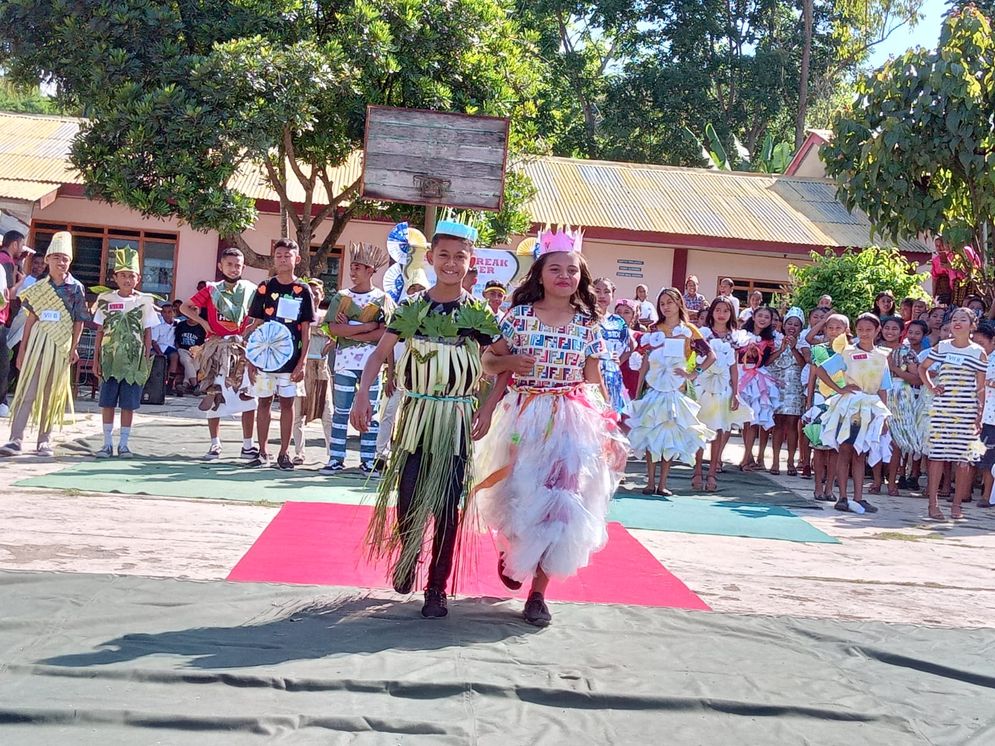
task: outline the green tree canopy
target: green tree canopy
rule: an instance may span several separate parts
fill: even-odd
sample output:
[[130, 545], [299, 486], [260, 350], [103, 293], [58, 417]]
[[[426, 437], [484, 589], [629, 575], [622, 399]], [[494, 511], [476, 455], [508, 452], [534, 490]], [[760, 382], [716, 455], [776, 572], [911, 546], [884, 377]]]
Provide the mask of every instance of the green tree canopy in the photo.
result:
[[890, 290], [898, 302], [905, 297], [927, 297], [921, 285], [921, 276], [916, 274], [916, 267], [893, 248], [870, 247], [862, 250], [848, 250], [839, 255], [828, 250], [822, 254], [813, 252], [811, 264], [803, 266], [789, 265], [788, 304], [802, 308], [807, 312], [816, 307], [821, 296], [828, 293], [833, 299], [834, 308], [849, 317], [852, 325], [859, 314], [871, 311], [877, 293]]
[[[240, 235], [255, 221], [254, 201], [228, 187], [242, 163], [260, 164], [289, 216], [298, 241], [303, 247], [321, 241], [310, 271], [319, 273], [348, 220], [357, 212], [377, 209], [356, 200], [359, 184], [333, 185], [331, 171], [362, 145], [366, 105], [377, 104], [505, 116], [529, 110], [535, 75], [528, 47], [503, 0], [345, 0], [221, 0], [205, 3], [135, 0], [9, 0], [0, 6], [0, 47], [12, 74], [23, 80], [52, 80], [64, 98], [81, 106], [88, 119], [71, 153], [91, 196], [127, 205], [152, 216], [175, 216], [199, 229], [214, 229], [242, 247], [251, 263], [260, 265], [269, 258], [252, 252]], [[303, 198], [291, 192], [284, 162], [304, 187]], [[319, 185], [330, 195], [330, 205], [313, 204]], [[518, 147], [532, 139], [520, 126], [513, 134]], [[513, 178], [513, 205], [526, 187]], [[514, 216], [498, 216], [497, 229], [514, 222]]]
[[990, 19], [970, 5], [953, 11], [945, 21], [936, 51], [911, 50], [858, 82], [858, 99], [833, 122], [834, 140], [820, 152], [830, 175], [836, 179], [839, 197], [850, 210], [858, 208], [867, 213], [877, 234], [893, 238], [920, 234], [943, 235], [952, 246], [972, 244], [985, 259], [985, 272], [990, 282], [994, 273], [990, 231], [995, 215], [995, 40]]

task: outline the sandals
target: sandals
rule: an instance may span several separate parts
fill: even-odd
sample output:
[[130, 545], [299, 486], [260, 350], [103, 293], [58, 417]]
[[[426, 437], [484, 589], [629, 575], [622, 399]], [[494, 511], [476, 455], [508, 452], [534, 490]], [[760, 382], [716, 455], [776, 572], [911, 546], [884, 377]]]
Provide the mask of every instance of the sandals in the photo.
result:
[[950, 518], [953, 520], [961, 520], [965, 519], [964, 514], [960, 511], [951, 511]]
[[674, 495], [672, 491], [664, 487], [658, 487], [655, 492], [656, 495], [666, 497], [670, 497]]
[[707, 492], [716, 492], [718, 489], [717, 480], [715, 477], [709, 476], [706, 480], [706, 488], [705, 488]]
[[889, 497], [896, 497], [900, 496], [899, 490], [896, 488], [889, 488], [887, 493]]
[[790, 477], [796, 477], [798, 474], [796, 468], [793, 466], [789, 466], [786, 471], [786, 475]]
[[928, 512], [928, 520], [937, 521], [945, 521], [946, 517], [942, 511], [938, 508], [934, 510], [930, 509]]
[[704, 480], [699, 476], [694, 476], [691, 481], [691, 485], [693, 489], [698, 490], [703, 489], [704, 485]]
[[654, 495], [657, 489], [653, 486], [647, 486], [640, 491], [644, 495]]
[[882, 487], [880, 485], [874, 486], [868, 487], [868, 493], [875, 495], [880, 495], [882, 491]]
[[769, 475], [778, 476], [780, 475], [780, 471], [778, 467], [773, 467], [767, 471]]

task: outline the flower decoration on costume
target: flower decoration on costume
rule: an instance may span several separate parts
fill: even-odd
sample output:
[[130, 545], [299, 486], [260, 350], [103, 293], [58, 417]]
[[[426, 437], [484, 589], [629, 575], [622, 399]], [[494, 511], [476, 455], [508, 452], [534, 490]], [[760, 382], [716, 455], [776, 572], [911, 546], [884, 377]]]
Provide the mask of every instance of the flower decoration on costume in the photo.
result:
[[747, 346], [756, 339], [755, 337], [748, 332], [742, 329], [737, 329], [728, 336], [731, 343], [737, 350]]
[[642, 340], [644, 347], [655, 348], [662, 346], [667, 338], [667, 337], [663, 332], [658, 331], [650, 333], [643, 336]]
[[673, 329], [672, 336], [675, 337], [690, 338], [692, 334], [691, 330], [683, 324], [679, 324]]
[[628, 361], [628, 365], [631, 370], [637, 371], [641, 368], [643, 361], [643, 355], [637, 351], [635, 351], [630, 354]]

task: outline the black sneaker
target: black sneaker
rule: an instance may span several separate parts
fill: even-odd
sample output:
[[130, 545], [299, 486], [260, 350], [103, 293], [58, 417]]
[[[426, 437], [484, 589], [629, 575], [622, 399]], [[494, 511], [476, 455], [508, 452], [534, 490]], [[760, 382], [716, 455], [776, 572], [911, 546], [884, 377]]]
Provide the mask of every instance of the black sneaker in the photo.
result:
[[836, 497], [832, 494], [822, 494], [815, 497], [816, 501], [823, 502], [836, 502]]
[[897, 478], [897, 488], [901, 490], [908, 488], [908, 483], [906, 478], [904, 475]]
[[430, 586], [425, 592], [425, 602], [421, 611], [422, 616], [426, 618], [442, 618], [448, 616], [447, 601], [447, 595], [442, 589]]
[[361, 463], [361, 470], [371, 478], [378, 478], [381, 476], [377, 461], [367, 461]]
[[416, 574], [416, 567], [412, 567], [406, 575], [402, 576], [395, 570], [393, 581], [393, 589], [399, 594], [406, 595], [411, 593], [415, 584]]
[[286, 471], [291, 471], [295, 468], [293, 463], [288, 454], [284, 453], [278, 456], [276, 464], [278, 469]]
[[325, 476], [329, 476], [344, 470], [344, 465], [341, 461], [330, 459], [326, 465], [319, 470], [319, 474]]
[[261, 452], [253, 459], [245, 464], [245, 468], [250, 468], [267, 467], [271, 466], [271, 458], [268, 453]]
[[240, 456], [242, 459], [251, 460], [258, 458], [260, 453], [259, 448], [253, 445], [247, 448], [242, 446]]
[[542, 628], [549, 626], [551, 622], [551, 614], [545, 602], [542, 594], [538, 592], [534, 592], [530, 594], [523, 611], [523, 619], [531, 625]]
[[856, 502], [863, 507], [865, 512], [870, 514], [878, 512], [878, 508], [866, 500], [860, 500]]
[[839, 511], [844, 512], [849, 512], [848, 500], [842, 499], [838, 499], [835, 503], [834, 508]]

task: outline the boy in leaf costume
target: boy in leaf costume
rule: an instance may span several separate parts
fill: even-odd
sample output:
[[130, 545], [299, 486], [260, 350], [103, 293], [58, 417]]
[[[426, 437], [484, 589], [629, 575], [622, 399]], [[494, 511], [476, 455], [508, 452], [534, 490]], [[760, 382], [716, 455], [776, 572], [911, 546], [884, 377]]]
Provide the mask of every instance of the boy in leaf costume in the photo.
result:
[[152, 361], [151, 352], [152, 346], [151, 329], [160, 322], [151, 296], [135, 290], [140, 278], [138, 254], [134, 249], [124, 248], [114, 252], [114, 279], [119, 289], [100, 294], [97, 299], [94, 322], [100, 326], [95, 343], [93, 366], [94, 374], [101, 379], [99, 402], [102, 414], [104, 444], [94, 455], [98, 458], [107, 458], [113, 455], [112, 435], [116, 408], [121, 410], [121, 424], [118, 448], [120, 458], [132, 458], [129, 441], [135, 411], [139, 408], [144, 386], [150, 375]]
[[0, 449], [0, 456], [16, 456], [22, 454], [22, 441], [29, 418], [39, 425], [38, 454], [48, 456], [54, 454], [49, 439], [53, 425], [62, 424], [67, 410], [72, 411], [71, 384], [71, 368], [79, 359], [77, 347], [84, 322], [90, 319], [85, 300], [85, 288], [68, 272], [73, 256], [72, 236], [67, 230], [54, 234], [45, 256], [49, 277], [20, 292], [20, 298], [27, 315], [16, 366], [21, 372], [19, 385], [12, 404], [10, 441]]
[[399, 593], [410, 593], [414, 589], [418, 563], [429, 523], [435, 523], [422, 616], [440, 618], [447, 615], [447, 587], [457, 549], [460, 520], [472, 482], [472, 440], [486, 432], [487, 422], [476, 418], [478, 388], [482, 371], [481, 350], [500, 336], [498, 326], [483, 302], [473, 298], [461, 287], [472, 259], [476, 229], [453, 221], [440, 221], [428, 257], [436, 273], [437, 283], [425, 292], [414, 294], [402, 301], [364, 369], [350, 420], [359, 431], [367, 431], [373, 413], [368, 391], [397, 342], [404, 342], [404, 352], [395, 363], [403, 398], [393, 434], [390, 458], [381, 481], [375, 510], [368, 532], [371, 556], [389, 558], [394, 589]]

